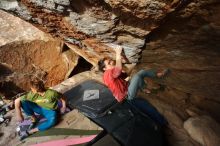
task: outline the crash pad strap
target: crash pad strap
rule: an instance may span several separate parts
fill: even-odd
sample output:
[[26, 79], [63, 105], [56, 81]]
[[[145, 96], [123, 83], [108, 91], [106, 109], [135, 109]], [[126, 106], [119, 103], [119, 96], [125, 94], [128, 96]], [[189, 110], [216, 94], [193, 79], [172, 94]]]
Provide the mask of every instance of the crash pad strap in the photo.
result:
[[62, 135], [77, 135], [81, 136], [84, 135], [92, 135], [97, 134], [101, 132], [101, 130], [86, 130], [76, 129], [60, 128], [52, 128], [50, 129], [49, 129], [45, 131], [40, 131], [30, 136], [31, 137], [36, 137], [47, 136]]
[[79, 138], [72, 138], [57, 140], [47, 142], [31, 145], [32, 146], [68, 146], [73, 145], [71, 146], [81, 144], [91, 141], [94, 137], [95, 139], [96, 135], [90, 135], [92, 136], [88, 136]]

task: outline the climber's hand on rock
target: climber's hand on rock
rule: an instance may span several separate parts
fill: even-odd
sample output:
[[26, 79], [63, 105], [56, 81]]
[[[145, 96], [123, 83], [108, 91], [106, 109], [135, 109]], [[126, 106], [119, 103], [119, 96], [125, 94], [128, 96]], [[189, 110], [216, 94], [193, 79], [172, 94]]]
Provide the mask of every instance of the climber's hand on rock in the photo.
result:
[[115, 49], [116, 54], [120, 54], [121, 55], [123, 48], [120, 46], [116, 46]]

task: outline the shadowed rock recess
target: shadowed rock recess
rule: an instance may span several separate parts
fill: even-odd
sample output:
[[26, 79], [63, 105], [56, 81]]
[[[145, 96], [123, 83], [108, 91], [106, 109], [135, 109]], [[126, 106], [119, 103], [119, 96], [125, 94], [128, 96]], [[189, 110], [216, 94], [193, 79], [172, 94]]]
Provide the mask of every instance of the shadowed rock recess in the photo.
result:
[[165, 78], [154, 81], [147, 79], [150, 88], [157, 89], [162, 86], [164, 90], [156, 90], [157, 92], [142, 96], [150, 102], [166, 117], [169, 123], [169, 127], [166, 132], [167, 138], [171, 146], [220, 146], [220, 139], [219, 126], [220, 118], [220, 25], [220, 0], [214, 0], [107, 0], [0, 0], [0, 94], [12, 96], [19, 92], [28, 89], [27, 80], [36, 75], [45, 82], [48, 86], [52, 86], [56, 85], [75, 74], [88, 70], [96, 68], [99, 59], [107, 56], [114, 57], [114, 47], [118, 45], [123, 47], [125, 56], [123, 60], [125, 64], [137, 63], [134, 72], [144, 68], [150, 68], [163, 69], [168, 68], [172, 71]]

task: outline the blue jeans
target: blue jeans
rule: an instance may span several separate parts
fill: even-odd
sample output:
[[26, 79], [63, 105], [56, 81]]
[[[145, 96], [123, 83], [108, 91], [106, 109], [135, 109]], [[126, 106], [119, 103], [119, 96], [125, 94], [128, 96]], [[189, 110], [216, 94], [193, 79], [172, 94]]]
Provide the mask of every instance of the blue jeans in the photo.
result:
[[128, 89], [128, 94], [127, 99], [130, 100], [134, 99], [136, 96], [138, 91], [143, 89], [143, 88], [147, 86], [147, 85], [144, 80], [145, 77], [149, 77], [152, 78], [156, 77], [156, 71], [152, 69], [148, 70], [141, 70], [133, 76], [130, 82]]
[[46, 117], [46, 121], [37, 126], [37, 127], [39, 131], [43, 131], [48, 129], [55, 125], [57, 121], [57, 111], [53, 110], [49, 110], [42, 107], [41, 107], [35, 103], [34, 102], [26, 101], [27, 100], [23, 101], [22, 100], [21, 104], [24, 111], [27, 116], [31, 116], [35, 114], [33, 113], [36, 113], [44, 117], [45, 119]]
[[166, 119], [158, 112], [156, 108], [155, 108], [147, 101], [143, 99], [139, 98], [136, 98], [132, 100], [127, 100], [129, 104], [133, 105], [132, 106], [140, 111], [146, 115], [147, 115], [153, 120], [157, 123], [161, 125], [162, 126], [167, 125], [168, 123]]

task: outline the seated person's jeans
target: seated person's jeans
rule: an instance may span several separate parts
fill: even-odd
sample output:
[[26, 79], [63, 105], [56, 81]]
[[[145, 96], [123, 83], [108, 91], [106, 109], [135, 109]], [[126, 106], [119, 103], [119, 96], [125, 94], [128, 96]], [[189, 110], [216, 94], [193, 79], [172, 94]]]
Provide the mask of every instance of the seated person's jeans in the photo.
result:
[[33, 113], [36, 113], [44, 117], [45, 119], [46, 117], [46, 121], [37, 126], [37, 127], [39, 131], [43, 131], [48, 129], [55, 125], [57, 121], [57, 111], [55, 110], [49, 110], [42, 107], [41, 107], [35, 103], [34, 102], [26, 101], [27, 100], [23, 101], [22, 100], [21, 104], [24, 111], [27, 116], [31, 116], [35, 114]]

